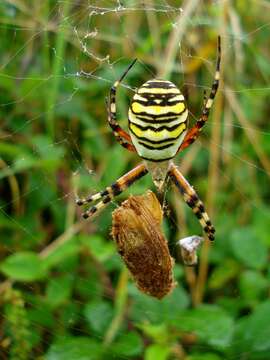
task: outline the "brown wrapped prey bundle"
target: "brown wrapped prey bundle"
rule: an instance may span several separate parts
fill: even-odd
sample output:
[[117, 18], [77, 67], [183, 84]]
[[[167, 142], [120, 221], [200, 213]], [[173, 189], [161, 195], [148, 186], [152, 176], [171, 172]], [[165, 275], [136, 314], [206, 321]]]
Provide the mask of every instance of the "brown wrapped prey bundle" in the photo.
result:
[[126, 265], [132, 275], [137, 286], [141, 291], [156, 298], [161, 299], [171, 291], [175, 285], [172, 272], [174, 261], [170, 255], [166, 239], [163, 234], [161, 228], [163, 213], [159, 202], [154, 193], [149, 191], [141, 196], [131, 196], [125, 201], [113, 213], [113, 219], [112, 234], [117, 246], [118, 251]]

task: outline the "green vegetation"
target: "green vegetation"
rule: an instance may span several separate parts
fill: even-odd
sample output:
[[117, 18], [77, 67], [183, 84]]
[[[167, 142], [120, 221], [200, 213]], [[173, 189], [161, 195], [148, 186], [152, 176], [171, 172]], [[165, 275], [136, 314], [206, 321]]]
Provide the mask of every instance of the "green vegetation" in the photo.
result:
[[[270, 268], [269, 263], [270, 229], [270, 134], [269, 109], [270, 85], [269, 20], [270, 2], [265, 0], [207, 1], [190, 0], [186, 1], [94, 1], [78, 0], [58, 1], [4, 0], [0, 2], [0, 117], [0, 228], [1, 234], [0, 257], [0, 358], [16, 360], [40, 359], [49, 360], [139, 359], [154, 360], [178, 359], [191, 360], [219, 360], [223, 359], [270, 360]], [[111, 238], [111, 214], [116, 202], [91, 221], [83, 221], [75, 202], [76, 194], [86, 194], [101, 190], [140, 161], [139, 157], [126, 151], [115, 140], [107, 124], [105, 101], [112, 83], [136, 56], [139, 61], [125, 80], [126, 85], [135, 87], [154, 76], [167, 77], [187, 91], [191, 125], [199, 115], [203, 100], [203, 90], [209, 90], [215, 69], [216, 43], [218, 33], [222, 40], [222, 83], [209, 120], [197, 142], [177, 156], [175, 161], [203, 200], [217, 230], [215, 243], [204, 245], [199, 255], [199, 266], [185, 269], [178, 254], [176, 241], [185, 236], [202, 233], [197, 220], [173, 187], [169, 186], [167, 194], [169, 213], [163, 225], [175, 260], [175, 275], [178, 285], [172, 293], [160, 301], [140, 293], [132, 282]], [[122, 86], [117, 100], [120, 123], [126, 128], [128, 100], [133, 90]], [[118, 204], [130, 194], [142, 194], [154, 186], [147, 175], [117, 199]]]

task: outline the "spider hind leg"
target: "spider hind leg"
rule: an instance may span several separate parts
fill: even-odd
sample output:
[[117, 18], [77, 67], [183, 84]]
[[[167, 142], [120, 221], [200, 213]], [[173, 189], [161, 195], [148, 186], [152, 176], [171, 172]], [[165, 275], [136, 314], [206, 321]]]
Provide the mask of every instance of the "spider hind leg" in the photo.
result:
[[186, 204], [190, 207], [200, 223], [209, 240], [212, 241], [215, 239], [215, 229], [211, 222], [209, 217], [205, 210], [204, 204], [201, 201], [193, 188], [187, 181], [181, 173], [174, 164], [171, 164], [169, 171], [169, 175], [171, 179], [179, 190], [183, 197]]

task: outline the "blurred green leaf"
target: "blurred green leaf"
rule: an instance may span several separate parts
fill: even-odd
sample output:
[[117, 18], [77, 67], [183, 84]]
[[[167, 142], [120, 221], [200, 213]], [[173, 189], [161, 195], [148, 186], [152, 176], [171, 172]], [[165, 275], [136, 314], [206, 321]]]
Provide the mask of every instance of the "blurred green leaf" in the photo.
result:
[[[123, 148], [117, 144], [113, 146], [112, 146], [109, 151], [107, 151], [104, 155], [105, 164], [106, 172], [103, 174], [101, 183], [103, 187], [114, 182], [114, 181], [124, 173], [126, 166], [126, 162], [125, 158], [122, 157]], [[115, 159], [123, 159], [120, 161], [115, 161]]]
[[186, 357], [186, 360], [221, 360], [224, 358], [222, 358], [216, 354], [212, 353], [207, 353], [201, 354], [203, 353], [200, 353], [196, 354], [190, 355]]
[[209, 281], [209, 287], [213, 289], [219, 289], [223, 287], [225, 283], [237, 276], [239, 272], [240, 268], [239, 264], [234, 260], [230, 259], [227, 259], [215, 268], [211, 274]]
[[1, 155], [10, 157], [10, 158], [18, 156], [24, 153], [27, 150], [23, 146], [6, 142], [2, 142], [1, 140], [0, 145], [0, 153]]
[[104, 293], [104, 285], [101, 280], [100, 278], [100, 274], [97, 269], [96, 270], [95, 264], [91, 264], [86, 270], [86, 274], [82, 278], [82, 276], [78, 277], [76, 283], [75, 282], [76, 291], [83, 299], [87, 300], [91, 299], [92, 301], [95, 300], [101, 301], [102, 297]]
[[35, 153], [36, 153], [43, 159], [49, 160], [53, 162], [55, 162], [59, 160], [63, 157], [65, 151], [64, 147], [59, 144], [55, 145], [57, 144], [52, 143], [49, 137], [50, 136], [40, 135], [36, 135], [31, 139], [33, 144]]
[[166, 360], [170, 358], [170, 356], [171, 350], [169, 346], [163, 345], [155, 344], [147, 347], [144, 358], [146, 360]]
[[255, 234], [253, 229], [246, 227], [247, 228], [234, 230], [231, 235], [230, 242], [233, 252], [236, 258], [244, 264], [248, 266], [256, 269], [260, 269], [264, 267], [267, 263], [267, 248], [260, 240]]
[[145, 334], [146, 336], [151, 338], [157, 343], [163, 344], [164, 345], [168, 340], [169, 335], [168, 331], [168, 327], [165, 323], [157, 324], [159, 325], [154, 325], [150, 323], [141, 323], [143, 324], [138, 324], [137, 327], [142, 330]]
[[28, 317], [31, 322], [33, 328], [35, 328], [37, 332], [42, 332], [43, 327], [49, 328], [53, 328], [55, 324], [55, 322], [54, 315], [50, 306], [43, 301], [36, 301], [36, 303], [31, 303], [31, 307], [28, 311]]
[[227, 297], [226, 295], [225, 297], [223, 293], [218, 299], [217, 298], [216, 305], [218, 305], [226, 311], [234, 318], [236, 318], [239, 314], [240, 313], [243, 306], [243, 302], [239, 295], [237, 293], [237, 296], [232, 297], [230, 292], [231, 290], [235, 296], [234, 290], [235, 288], [233, 287], [229, 289]]
[[180, 321], [181, 317], [182, 311], [188, 307], [189, 303], [189, 298], [187, 294], [183, 288], [177, 287], [171, 293], [161, 300], [155, 299], [141, 293], [133, 288], [133, 302], [131, 310], [131, 316], [134, 321], [139, 322], [143, 322], [149, 321], [155, 324], [169, 321], [173, 319], [176, 319]]
[[[260, 208], [255, 210], [254, 213], [254, 225], [256, 229], [256, 234], [262, 243], [268, 247], [269, 250], [270, 246], [269, 226], [270, 218], [270, 210], [269, 208], [265, 206], [261, 206]], [[270, 143], [269, 140], [269, 136], [268, 139], [268, 144]], [[269, 152], [270, 154], [270, 150], [269, 148]]]
[[19, 156], [14, 160], [14, 164], [12, 166], [6, 167], [0, 170], [0, 179], [4, 178], [8, 176], [13, 175], [19, 172], [27, 170], [35, 166], [37, 162], [37, 160], [32, 154], [25, 152]]
[[45, 177], [44, 172], [38, 171], [40, 172], [33, 172], [29, 180], [29, 188], [30, 192], [28, 197], [29, 201], [29, 205], [27, 214], [29, 219], [31, 217], [31, 224], [29, 220], [27, 227], [31, 225], [32, 227], [38, 224], [33, 224], [33, 214], [35, 214], [37, 218], [39, 213], [38, 211], [42, 211], [44, 208], [48, 207], [56, 200], [58, 196], [57, 190], [53, 185], [53, 180], [49, 177]]
[[76, 236], [74, 236], [74, 237], [63, 243], [59, 246], [58, 246], [45, 257], [43, 261], [45, 265], [48, 269], [54, 266], [58, 265], [63, 262], [67, 259], [71, 257], [72, 257], [79, 252], [80, 248], [78, 240]]
[[64, 338], [51, 345], [49, 350], [45, 356], [45, 360], [100, 360], [101, 351], [100, 344], [96, 341], [86, 337], [70, 337], [68, 336]]
[[[96, 124], [102, 124], [102, 122], [98, 121], [96, 121], [92, 118], [90, 114], [84, 114], [82, 117], [82, 123], [84, 124], [86, 131], [85, 129], [84, 136], [85, 136], [87, 140], [84, 144], [84, 151], [86, 154], [88, 153], [92, 155], [94, 160], [95, 159], [100, 159], [103, 155], [106, 150], [106, 146], [105, 142], [104, 137], [99, 136], [102, 131], [102, 126], [101, 128]], [[107, 119], [104, 119], [103, 123], [105, 127]]]
[[263, 303], [259, 304], [251, 315], [247, 316], [239, 321], [236, 330], [234, 338], [232, 352], [239, 355], [242, 351], [247, 358], [252, 360], [257, 359], [265, 360], [269, 357], [270, 351], [270, 324], [269, 320], [270, 316], [270, 301], [268, 300]]
[[232, 339], [234, 324], [233, 318], [221, 308], [217, 306], [213, 305], [202, 305], [198, 307], [182, 313], [181, 319], [177, 321], [175, 319], [173, 322], [175, 326], [183, 331], [195, 333], [198, 337], [200, 341], [207, 344], [217, 348], [223, 349], [227, 347], [230, 343]]
[[47, 284], [46, 291], [46, 300], [51, 307], [54, 308], [64, 303], [69, 297], [71, 293], [74, 281], [74, 276], [71, 275], [73, 274], [66, 274], [63, 276], [55, 277], [49, 280]]
[[[58, 316], [57, 321], [61, 324], [63, 328], [68, 329], [70, 328], [72, 330], [81, 319], [81, 310], [79, 302], [75, 302], [71, 299], [56, 310], [58, 310]], [[60, 327], [60, 334], [62, 334], [62, 330]], [[57, 335], [56, 333], [55, 338]]]
[[8, 257], [0, 264], [0, 268], [3, 273], [13, 279], [19, 281], [33, 281], [43, 279], [47, 273], [44, 264], [37, 254], [30, 252], [18, 252]]
[[22, 154], [19, 156], [17, 158], [14, 162], [13, 168], [15, 173], [20, 171], [24, 171], [34, 166], [39, 162], [38, 158], [37, 158], [31, 154], [27, 153]]
[[247, 270], [240, 275], [239, 280], [239, 287], [242, 298], [246, 300], [249, 304], [256, 304], [260, 299], [260, 297], [264, 291], [266, 291], [269, 285], [268, 281], [263, 275], [258, 272]]
[[107, 302], [103, 301], [94, 301], [86, 304], [84, 310], [84, 315], [91, 328], [97, 332], [100, 333], [104, 332], [108, 327], [112, 320], [113, 316], [113, 309], [111, 305]]
[[111, 347], [111, 351], [117, 356], [122, 357], [133, 357], [138, 355], [142, 353], [143, 347], [143, 342], [139, 334], [133, 331], [130, 331], [125, 334], [121, 334], [119, 338], [116, 341]]
[[82, 234], [79, 238], [80, 242], [85, 245], [90, 249], [91, 253], [98, 261], [103, 262], [107, 261], [116, 251], [116, 248], [112, 239], [109, 240], [111, 241], [106, 241], [100, 236], [98, 235], [82, 236]]

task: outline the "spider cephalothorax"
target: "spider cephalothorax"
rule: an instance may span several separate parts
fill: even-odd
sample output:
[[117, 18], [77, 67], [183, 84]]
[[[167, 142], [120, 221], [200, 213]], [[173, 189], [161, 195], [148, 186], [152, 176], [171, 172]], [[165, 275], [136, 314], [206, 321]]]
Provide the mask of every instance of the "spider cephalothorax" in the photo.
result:
[[178, 152], [192, 144], [197, 138], [201, 129], [208, 119], [210, 110], [219, 85], [221, 52], [220, 37], [218, 37], [217, 57], [216, 70], [210, 95], [204, 99], [202, 114], [191, 129], [187, 128], [188, 111], [184, 97], [178, 88], [170, 81], [159, 79], [149, 80], [138, 89], [133, 98], [128, 113], [129, 134], [121, 128], [116, 119], [116, 90], [123, 79], [137, 60], [134, 60], [120, 78], [111, 88], [108, 106], [108, 121], [118, 142], [129, 151], [137, 152], [144, 161], [104, 190], [96, 194], [77, 200], [78, 205], [88, 204], [94, 201], [101, 200], [83, 214], [86, 219], [103, 207], [119, 194], [141, 177], [150, 172], [159, 191], [163, 189], [165, 178], [170, 178], [182, 194], [185, 201], [195, 214], [210, 240], [214, 240], [214, 234], [215, 230], [206, 212], [203, 204], [193, 188], [187, 181], [174, 164], [172, 160]]

